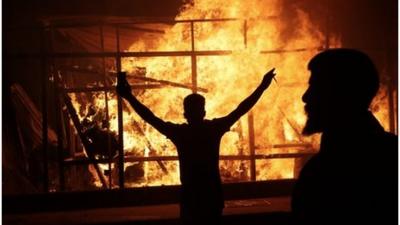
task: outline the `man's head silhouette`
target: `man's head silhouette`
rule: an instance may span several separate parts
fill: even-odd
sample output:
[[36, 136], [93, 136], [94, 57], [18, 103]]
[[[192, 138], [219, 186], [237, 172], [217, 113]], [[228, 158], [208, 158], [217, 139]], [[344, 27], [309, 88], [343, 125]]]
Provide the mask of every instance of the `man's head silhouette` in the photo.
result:
[[191, 124], [197, 124], [203, 121], [204, 118], [206, 113], [205, 110], [205, 98], [201, 95], [195, 93], [189, 95], [185, 97], [183, 104], [184, 104], [184, 116], [190, 125]]
[[378, 73], [371, 59], [365, 54], [359, 51], [351, 49], [331, 49], [322, 52], [313, 57], [309, 63], [308, 68], [311, 72], [311, 76], [309, 80], [309, 87], [302, 97], [302, 99], [305, 104], [305, 109], [308, 119], [303, 131], [304, 134], [311, 134], [325, 131], [333, 127], [338, 126], [363, 112], [368, 111], [369, 106], [379, 87], [379, 78]]

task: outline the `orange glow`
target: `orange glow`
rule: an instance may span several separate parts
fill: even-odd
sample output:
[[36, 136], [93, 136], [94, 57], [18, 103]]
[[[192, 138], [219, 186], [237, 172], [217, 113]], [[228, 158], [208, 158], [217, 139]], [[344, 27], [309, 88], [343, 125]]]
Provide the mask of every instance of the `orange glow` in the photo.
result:
[[[195, 50], [232, 50], [232, 54], [213, 56], [197, 56], [197, 87], [208, 89], [207, 93], [202, 93], [206, 98], [207, 119], [224, 116], [230, 112], [259, 85], [264, 73], [275, 67], [278, 82], [273, 82], [253, 109], [256, 155], [279, 153], [292, 153], [307, 150], [301, 147], [281, 148], [275, 147], [284, 144], [310, 144], [314, 150], [318, 147], [318, 136], [305, 138], [299, 134], [306, 120], [301, 97], [307, 87], [309, 75], [306, 65], [324, 43], [324, 35], [314, 27], [306, 14], [299, 10], [293, 16], [298, 22], [289, 36], [282, 34], [288, 24], [279, 18], [282, 10], [281, 0], [255, 1], [194, 0], [194, 4], [184, 6], [175, 20], [227, 18], [240, 18], [234, 21], [204, 22], [194, 22]], [[176, 156], [177, 152], [171, 142], [146, 123], [130, 108], [125, 107], [123, 113], [124, 135], [124, 148], [125, 154], [144, 157], [153, 156]], [[191, 56], [184, 57], [162, 57], [124, 58], [122, 62], [122, 70], [127, 71], [130, 83], [134, 84], [137, 80], [129, 78], [139, 67], [146, 68], [146, 77], [161, 80], [166, 80], [191, 86]], [[158, 116], [164, 120], [180, 123], [184, 122], [182, 100], [192, 90], [172, 87], [134, 91], [136, 96]], [[191, 51], [191, 40], [190, 23], [177, 23], [165, 31], [163, 35], [155, 40], [138, 39], [127, 51]], [[127, 183], [127, 186], [149, 186], [179, 184], [178, 161], [163, 161], [168, 172], [163, 172], [157, 162], [143, 162], [144, 177], [137, 182]], [[222, 139], [220, 155], [250, 155], [248, 118], [244, 115]], [[256, 160], [257, 180], [293, 178], [295, 159], [290, 159]], [[250, 180], [249, 161], [235, 161], [221, 160], [220, 167], [222, 178], [226, 181]], [[109, 93], [110, 129], [117, 132], [117, 103], [114, 93]], [[307, 49], [302, 51], [266, 54], [260, 54], [261, 51], [277, 49]], [[104, 93], [95, 93], [95, 105], [99, 108], [105, 108]], [[244, 20], [247, 21], [246, 46], [244, 42]], [[136, 163], [125, 162], [125, 168]], [[340, 46], [340, 41], [334, 41], [334, 46]], [[79, 103], [73, 99], [76, 108], [80, 107]]]

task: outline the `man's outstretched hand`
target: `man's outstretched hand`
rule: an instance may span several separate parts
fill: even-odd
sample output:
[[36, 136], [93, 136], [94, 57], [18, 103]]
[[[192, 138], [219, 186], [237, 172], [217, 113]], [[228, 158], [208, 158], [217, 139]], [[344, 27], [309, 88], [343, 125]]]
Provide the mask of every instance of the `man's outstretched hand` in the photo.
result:
[[266, 89], [268, 88], [275, 76], [276, 74], [274, 72], [275, 68], [272, 69], [264, 75], [261, 85], [263, 87]]
[[126, 79], [126, 73], [124, 72], [119, 72], [117, 78], [117, 83], [116, 90], [118, 94], [119, 95], [124, 98], [126, 98], [132, 95], [131, 92], [131, 88], [129, 84]]

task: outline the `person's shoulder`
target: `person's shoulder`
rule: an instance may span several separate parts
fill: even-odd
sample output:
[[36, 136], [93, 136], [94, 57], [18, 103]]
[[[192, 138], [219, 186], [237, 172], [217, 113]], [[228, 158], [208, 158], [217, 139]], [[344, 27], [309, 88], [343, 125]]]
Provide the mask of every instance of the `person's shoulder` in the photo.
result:
[[168, 121], [166, 122], [165, 123], [169, 126], [175, 128], [182, 128], [187, 126], [189, 124], [185, 123], [175, 123]]
[[395, 134], [390, 132], [385, 132], [386, 139], [387, 138], [392, 140], [396, 140], [397, 142], [398, 138], [398, 135]]
[[218, 118], [214, 118], [210, 120], [207, 121], [214, 122], [221, 122], [225, 120], [225, 117], [216, 117]]
[[[375, 159], [379, 158], [383, 158], [386, 160], [382, 160], [382, 162], [386, 162], [387, 160], [396, 159], [397, 161], [398, 147], [398, 136], [394, 134], [389, 132], [384, 131], [381, 133], [374, 139], [370, 138], [373, 143], [374, 144], [370, 146], [374, 148], [373, 150], [375, 151], [379, 151], [380, 153], [376, 155], [374, 155], [374, 160], [378, 161], [380, 161]], [[372, 142], [367, 142], [370, 143]]]
[[398, 141], [398, 136], [396, 134], [388, 132], [384, 132], [383, 139], [384, 142], [391, 146], [396, 146], [397, 149]]
[[230, 125], [227, 121], [225, 117], [220, 117], [222, 118], [215, 118], [211, 120], [207, 120], [209, 121], [208, 124], [214, 128], [223, 132], [225, 132], [229, 131], [230, 127]]
[[392, 133], [386, 132], [384, 132], [383, 136], [380, 143], [378, 147], [380, 151], [376, 156], [375, 154], [374, 161], [379, 165], [375, 167], [381, 167], [383, 171], [384, 170], [385, 170], [385, 174], [389, 177], [397, 177], [398, 155], [398, 136]]
[[224, 119], [223, 121], [223, 118], [214, 118], [210, 120], [206, 119], [208, 120], [204, 120], [206, 124], [211, 125], [215, 125], [223, 123]]
[[165, 126], [164, 135], [171, 140], [173, 140], [178, 136], [179, 136], [184, 133], [185, 133], [185, 127], [187, 127], [187, 124], [181, 124], [175, 123], [168, 121], [164, 123], [167, 125]]

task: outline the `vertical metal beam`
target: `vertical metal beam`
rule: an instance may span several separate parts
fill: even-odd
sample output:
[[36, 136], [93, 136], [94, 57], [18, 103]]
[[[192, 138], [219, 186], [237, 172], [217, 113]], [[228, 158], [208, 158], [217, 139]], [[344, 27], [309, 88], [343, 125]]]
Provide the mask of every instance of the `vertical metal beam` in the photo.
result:
[[[112, 166], [111, 159], [112, 161], [111, 148], [111, 135], [109, 127], [109, 123], [110, 119], [109, 116], [108, 97], [108, 93], [107, 89], [104, 90], [105, 100], [106, 119], [107, 123], [106, 125], [107, 131], [107, 140], [108, 160], [108, 168], [109, 172], [108, 176], [109, 186], [110, 190], [112, 186], [112, 171], [111, 164]], [[106, 75], [106, 67], [105, 58], [103, 55], [102, 59], [103, 69], [103, 85], [108, 87], [109, 86]], [[101, 24], [99, 28], [100, 36], [100, 40], [101, 50], [103, 54], [104, 52], [104, 34], [103, 27]]]
[[399, 103], [398, 95], [398, 91], [396, 88], [395, 91], [392, 93], [396, 96], [393, 97], [394, 101], [393, 104], [395, 105], [394, 112], [395, 112], [394, 115], [394, 123], [395, 127], [394, 132], [397, 136], [398, 134], [398, 128], [399, 130], [398, 123], [398, 101]]
[[[120, 188], [124, 188], [124, 153], [123, 132], [123, 117], [122, 119], [123, 113], [122, 99], [118, 94], [117, 98], [118, 104], [117, 106], [118, 110], [118, 129], [119, 149], [119, 158], [118, 162], [119, 180], [119, 184]], [[120, 71], [121, 73], [121, 65], [120, 44], [120, 37], [119, 28], [120, 27], [116, 26], [116, 30], [117, 50], [116, 65], [118, 74]]]
[[47, 100], [47, 91], [48, 93], [47, 86], [48, 77], [47, 68], [47, 60], [46, 51], [47, 51], [45, 43], [46, 43], [46, 39], [47, 31], [44, 26], [41, 31], [41, 55], [42, 89], [42, 146], [43, 150], [42, 154], [43, 166], [43, 188], [44, 192], [49, 192], [48, 163], [48, 157], [47, 153], [48, 147], [48, 135]]
[[[250, 177], [251, 181], [256, 181], [256, 170], [255, 151], [255, 144], [254, 125], [254, 117], [252, 112], [251, 110], [248, 114], [248, 133], [249, 139], [250, 159]], [[248, 29], [247, 24], [247, 20], [244, 20], [243, 29], [243, 38], [245, 50], [247, 47], [248, 42], [247, 39], [247, 31]]]
[[[49, 61], [51, 60], [52, 69], [51, 73], [52, 75], [51, 79], [53, 83], [54, 99], [56, 116], [55, 120], [56, 120], [57, 144], [58, 165], [59, 179], [60, 191], [65, 191], [65, 180], [64, 167], [65, 169], [64, 160], [64, 135], [62, 123], [64, 122], [63, 119], [61, 105], [60, 100], [59, 85], [61, 84], [61, 80], [59, 78], [56, 67], [56, 63], [52, 57]], [[48, 52], [52, 54], [53, 50], [54, 28], [50, 27], [49, 30], [50, 33], [48, 42], [49, 44], [49, 48]]]
[[65, 169], [64, 160], [64, 135], [63, 128], [61, 123], [64, 122], [62, 114], [63, 113], [61, 107], [59, 91], [59, 81], [56, 73], [54, 76], [54, 93], [56, 112], [57, 117], [56, 118], [57, 142], [58, 140], [57, 147], [58, 161], [59, 179], [60, 191], [64, 191], [65, 189], [65, 178], [64, 167]]
[[255, 150], [255, 144], [254, 125], [254, 117], [252, 112], [250, 111], [248, 114], [248, 132], [249, 140], [250, 158], [250, 173], [251, 181], [256, 181], [256, 169]]
[[389, 114], [389, 126], [390, 132], [395, 133], [396, 131], [396, 127], [395, 110], [395, 99], [393, 95], [394, 95], [394, 89], [392, 84], [392, 80], [393, 79], [389, 78], [388, 86], [387, 90], [388, 94]]
[[193, 93], [197, 93], [197, 59], [195, 53], [194, 54], [195, 49], [195, 45], [194, 28], [194, 22], [192, 21], [190, 22], [191, 36], [191, 52], [192, 50], [191, 59], [191, 65], [192, 83], [192, 91]]
[[243, 29], [244, 44], [245, 48], [247, 48], [247, 31], [248, 29], [247, 24], [247, 20], [244, 20]]
[[[393, 83], [396, 79], [397, 73], [398, 72], [397, 67], [393, 67], [389, 62], [392, 56], [389, 52], [385, 52], [384, 55], [384, 60], [386, 63], [386, 69], [383, 75], [384, 86], [388, 87], [387, 88], [386, 92], [387, 90], [388, 100], [387, 98], [388, 103], [389, 131], [393, 133], [397, 133], [397, 127], [396, 125], [397, 121], [397, 117], [396, 119], [397, 114], [396, 105], [398, 101], [396, 96], [394, 96], [396, 92], [396, 89]], [[387, 49], [391, 49], [391, 46], [389, 41], [385, 41], [384, 45]], [[387, 36], [390, 32], [386, 31], [384, 35], [386, 35]]]
[[64, 142], [64, 137], [66, 137], [66, 129], [64, 125], [63, 127], [64, 120], [62, 108], [60, 100], [59, 89], [59, 87], [57, 83], [55, 83], [55, 95], [54, 95], [56, 99], [56, 113], [57, 111], [58, 118], [56, 118], [58, 139], [58, 146], [57, 150], [58, 154], [59, 174], [59, 179], [60, 191], [65, 191], [66, 182], [65, 181], [65, 174], [64, 153], [65, 149]]

